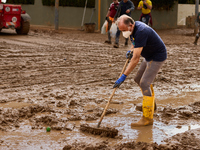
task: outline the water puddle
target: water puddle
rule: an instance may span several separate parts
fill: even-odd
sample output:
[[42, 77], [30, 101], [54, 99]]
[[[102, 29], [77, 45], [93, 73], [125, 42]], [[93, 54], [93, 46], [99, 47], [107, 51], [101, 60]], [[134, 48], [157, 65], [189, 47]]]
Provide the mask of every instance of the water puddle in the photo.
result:
[[200, 128], [200, 125], [196, 124], [192, 125], [183, 125], [179, 126], [175, 125], [167, 125], [169, 126], [164, 125], [161, 123], [155, 123], [157, 124], [153, 126], [156, 126], [154, 127], [162, 131], [166, 136], [170, 137], [175, 135], [179, 133], [184, 133], [182, 132], [188, 131], [194, 129]]
[[158, 98], [157, 103], [158, 105], [163, 106], [169, 105], [173, 107], [176, 107], [190, 104], [191, 103], [195, 102], [200, 100], [200, 92], [186, 92], [180, 95], [172, 96], [170, 96], [170, 95], [166, 97], [167, 96], [160, 97]]
[[[104, 117], [101, 126], [107, 127], [113, 127], [119, 130], [119, 134], [121, 138], [114, 139], [92, 135], [87, 133], [83, 133], [79, 130], [80, 124], [88, 123], [91, 126], [97, 126], [99, 120], [87, 121], [68, 121], [65, 123], [71, 123], [75, 124], [75, 128], [71, 131], [63, 130], [59, 131], [53, 130], [47, 134], [46, 130], [46, 126], [43, 125], [40, 129], [31, 129], [31, 125], [28, 119], [20, 123], [20, 127], [16, 129], [5, 132], [0, 131], [0, 141], [3, 140], [4, 142], [0, 144], [0, 145], [4, 147], [26, 149], [36, 148], [37, 149], [53, 149], [51, 148], [62, 149], [68, 142], [68, 144], [76, 142], [95, 143], [103, 141], [108, 141], [110, 146], [126, 142], [133, 142], [131, 141], [139, 142], [156, 143], [160, 144], [164, 143], [164, 140], [178, 133], [182, 133], [190, 130], [200, 128], [200, 125], [197, 124], [199, 120], [195, 120], [192, 122], [179, 125], [179, 118], [173, 120], [173, 124], [165, 124], [158, 120], [155, 120], [153, 126], [139, 127], [131, 128], [131, 123], [139, 120], [142, 116], [142, 112], [137, 111], [136, 112], [134, 102], [141, 103], [141, 98], [137, 99], [132, 102], [128, 101], [129, 97], [125, 98], [127, 99], [122, 102], [119, 94], [113, 101], [114, 103], [110, 104], [109, 108], [118, 109], [119, 112], [105, 116]], [[159, 98], [159, 101], [157, 101], [158, 107], [162, 107], [169, 104], [173, 106], [173, 107], [177, 107], [189, 104], [199, 100], [200, 92], [189, 92], [181, 95]], [[7, 108], [12, 107], [17, 108], [31, 105], [31, 104], [20, 102], [10, 102], [6, 103], [0, 104], [0, 107]], [[106, 102], [101, 104], [91, 103], [85, 107], [86, 110], [100, 106], [104, 108], [106, 103]], [[44, 113], [37, 113], [35, 117], [44, 115]], [[108, 97], [107, 95], [103, 95], [100, 99]], [[64, 117], [58, 115], [58, 119]]]

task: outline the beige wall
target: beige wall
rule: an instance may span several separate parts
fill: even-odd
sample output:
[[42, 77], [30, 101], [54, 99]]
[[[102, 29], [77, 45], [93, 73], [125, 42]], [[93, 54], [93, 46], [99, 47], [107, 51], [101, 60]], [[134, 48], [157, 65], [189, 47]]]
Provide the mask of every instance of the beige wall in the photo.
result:
[[[178, 4], [178, 14], [177, 21], [177, 25], [186, 25], [186, 17], [195, 15], [195, 4]], [[200, 7], [199, 5], [199, 9], [200, 11]]]
[[[55, 9], [54, 6], [43, 6], [42, 4], [42, 0], [35, 0], [35, 4], [33, 5], [22, 5], [22, 9], [27, 11], [27, 12], [31, 17], [31, 24], [36, 25], [45, 25], [54, 26]], [[84, 8], [76, 7], [59, 7], [59, 27], [77, 28], [81, 28], [82, 19], [84, 10]], [[152, 10], [153, 24], [153, 28], [157, 29], [161, 29], [176, 28], [177, 26], [177, 16], [178, 6], [177, 2], [174, 6], [174, 8], [168, 11], [163, 10], [161, 11], [156, 10]], [[101, 0], [100, 26], [102, 26], [105, 20], [105, 17], [108, 10], [109, 6], [112, 1], [113, 0]], [[96, 24], [96, 29], [98, 29], [98, 0], [95, 0], [95, 11], [92, 18], [91, 22]], [[89, 23], [92, 14], [93, 8], [88, 8], [87, 7], [85, 16], [84, 23]], [[138, 20], [140, 16], [141, 12], [141, 10], [139, 10], [135, 9], [130, 16], [134, 18], [134, 20]]]
[[[42, 4], [42, 0], [35, 0], [35, 4], [33, 5], [22, 5], [22, 9], [27, 11], [26, 12], [31, 16], [31, 24], [36, 25], [54, 26], [55, 14], [55, 10], [54, 6], [43, 6]], [[59, 7], [59, 27], [77, 28], [81, 28], [82, 21], [84, 10], [84, 8], [78, 7]], [[89, 22], [92, 15], [93, 8], [86, 8], [85, 16], [84, 19], [84, 23], [88, 23]], [[91, 22], [97, 22], [97, 7], [93, 16]]]

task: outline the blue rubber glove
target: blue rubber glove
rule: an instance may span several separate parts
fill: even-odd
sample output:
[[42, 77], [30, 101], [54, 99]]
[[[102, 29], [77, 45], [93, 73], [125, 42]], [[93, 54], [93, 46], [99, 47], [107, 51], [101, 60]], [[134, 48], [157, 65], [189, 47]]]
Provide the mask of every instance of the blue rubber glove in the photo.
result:
[[128, 52], [127, 50], [126, 57], [127, 59], [131, 59], [133, 56], [133, 52], [129, 50]]
[[123, 83], [127, 76], [123, 74], [122, 75], [115, 83], [113, 87], [114, 88], [118, 87]]

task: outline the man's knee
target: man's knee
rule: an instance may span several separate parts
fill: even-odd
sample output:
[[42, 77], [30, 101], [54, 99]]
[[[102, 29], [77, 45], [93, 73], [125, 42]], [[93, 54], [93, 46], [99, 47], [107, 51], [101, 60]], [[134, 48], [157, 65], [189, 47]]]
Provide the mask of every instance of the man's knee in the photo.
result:
[[142, 90], [143, 95], [147, 96], [151, 96], [150, 84], [147, 84], [147, 82], [141, 81], [140, 83], [140, 87]]
[[139, 84], [142, 89], [146, 89], [150, 88], [150, 84], [149, 84], [145, 81], [141, 81]]

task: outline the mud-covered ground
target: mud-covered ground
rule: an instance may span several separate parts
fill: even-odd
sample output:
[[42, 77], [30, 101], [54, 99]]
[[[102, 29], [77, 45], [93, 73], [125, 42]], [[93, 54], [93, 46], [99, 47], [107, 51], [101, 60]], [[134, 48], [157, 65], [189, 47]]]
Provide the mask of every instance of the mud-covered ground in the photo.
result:
[[[120, 48], [116, 49], [111, 45], [103, 44], [108, 35], [102, 35], [98, 32], [92, 33], [88, 33], [78, 30], [61, 29], [57, 32], [50, 28], [31, 26], [31, 30], [28, 36], [19, 36], [12, 30], [3, 30], [0, 34], [0, 142], [0, 149], [11, 149], [15, 150], [40, 149], [56, 150], [63, 149], [137, 149], [149, 150], [158, 149], [177, 149], [196, 150], [200, 149], [200, 125], [199, 125], [200, 113], [200, 43], [196, 46], [192, 44], [194, 40], [193, 29], [186, 29], [182, 28], [169, 30], [157, 30], [166, 45], [168, 52], [168, 59], [158, 74], [153, 84], [156, 96], [156, 100], [158, 108], [154, 115], [154, 125], [145, 127], [135, 128], [130, 127], [131, 122], [135, 122], [141, 117], [142, 113], [136, 110], [136, 105], [141, 104], [142, 100], [142, 95], [139, 88], [136, 84], [133, 79], [139, 66], [132, 72], [116, 92], [101, 124], [102, 127], [110, 127], [119, 130], [118, 136], [112, 138], [85, 133], [80, 131], [80, 125], [86, 123], [92, 126], [96, 126], [103, 110], [113, 90], [112, 87], [119, 75], [126, 61], [125, 55], [130, 46], [130, 41], [128, 47], [124, 47], [124, 40], [121, 36], [120, 43]], [[51, 127], [51, 131], [46, 133], [46, 127]]]

